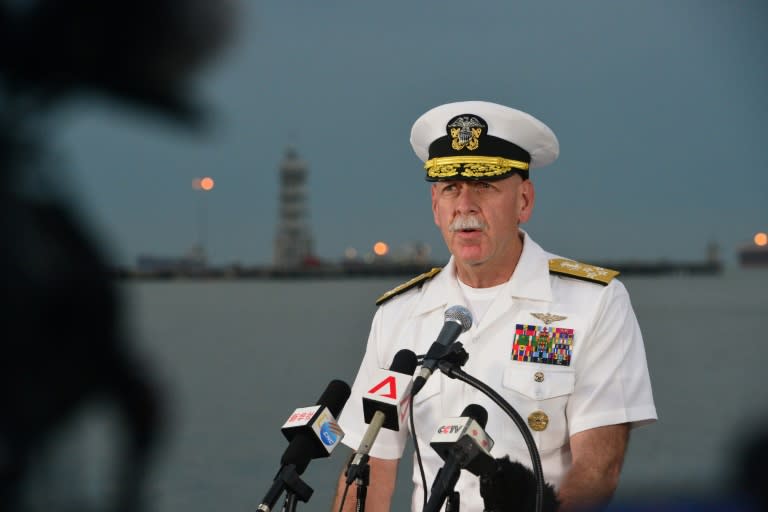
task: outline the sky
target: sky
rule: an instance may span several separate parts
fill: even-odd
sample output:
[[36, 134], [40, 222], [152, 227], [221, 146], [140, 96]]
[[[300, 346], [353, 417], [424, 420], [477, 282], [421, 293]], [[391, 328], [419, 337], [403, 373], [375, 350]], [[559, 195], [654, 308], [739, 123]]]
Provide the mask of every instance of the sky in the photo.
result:
[[[559, 138], [561, 155], [554, 164], [531, 172], [537, 195], [533, 218], [524, 228], [548, 251], [586, 262], [626, 260], [701, 260], [710, 241], [718, 244], [726, 263], [735, 262], [735, 251], [758, 231], [768, 231], [768, 30], [768, 5], [762, 0], [726, 1], [492, 0], [481, 2], [436, 1], [410, 2], [297, 1], [265, 2], [243, 0], [233, 43], [196, 78], [195, 91], [212, 113], [212, 122], [204, 133], [193, 133], [130, 109], [94, 99], [81, 101], [60, 118], [51, 141], [67, 170], [62, 174], [94, 232], [117, 264], [132, 265], [138, 255], [181, 256], [203, 236], [210, 262], [216, 264], [271, 265], [278, 217], [278, 168], [287, 147], [294, 146], [309, 168], [309, 223], [319, 258], [338, 261], [350, 246], [365, 254], [381, 239], [395, 250], [416, 242], [428, 244], [436, 261], [449, 256], [431, 216], [428, 183], [409, 142], [410, 126], [424, 111], [448, 101], [487, 100], [524, 110], [545, 122]], [[207, 193], [192, 189], [192, 181], [199, 176], [213, 176], [216, 187]]]

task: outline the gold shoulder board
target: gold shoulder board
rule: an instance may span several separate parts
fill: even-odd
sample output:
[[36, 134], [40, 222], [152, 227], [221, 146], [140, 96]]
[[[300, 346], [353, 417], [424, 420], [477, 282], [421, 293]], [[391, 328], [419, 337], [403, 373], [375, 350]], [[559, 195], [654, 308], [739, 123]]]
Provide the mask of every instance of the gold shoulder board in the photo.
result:
[[443, 269], [440, 267], [435, 267], [428, 271], [423, 273], [396, 287], [386, 292], [376, 300], [376, 305], [378, 306], [384, 303], [390, 299], [416, 286], [420, 286], [425, 282], [439, 273]]
[[550, 273], [584, 280], [599, 284], [606, 285], [620, 273], [619, 271], [582, 263], [571, 260], [561, 258], [549, 259], [549, 265]]

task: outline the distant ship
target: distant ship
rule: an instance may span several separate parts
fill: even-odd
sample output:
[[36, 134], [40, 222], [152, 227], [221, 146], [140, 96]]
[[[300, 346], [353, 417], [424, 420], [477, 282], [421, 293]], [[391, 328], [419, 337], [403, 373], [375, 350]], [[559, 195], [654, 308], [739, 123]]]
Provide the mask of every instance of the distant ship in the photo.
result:
[[754, 243], [746, 245], [739, 249], [738, 256], [740, 266], [746, 268], [763, 267], [768, 268], [768, 237], [760, 237], [756, 234]]

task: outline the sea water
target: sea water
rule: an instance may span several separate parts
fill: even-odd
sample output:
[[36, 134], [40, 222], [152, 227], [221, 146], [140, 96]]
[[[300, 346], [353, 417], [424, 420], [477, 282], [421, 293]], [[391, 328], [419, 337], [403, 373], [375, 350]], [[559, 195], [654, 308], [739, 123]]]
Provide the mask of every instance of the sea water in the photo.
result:
[[[279, 429], [294, 408], [314, 404], [330, 381], [338, 378], [351, 384], [364, 349], [377, 296], [400, 282], [398, 278], [360, 278], [335, 280], [215, 280], [125, 281], [118, 285], [125, 303], [126, 319], [137, 348], [161, 386], [170, 424], [146, 485], [147, 502], [155, 512], [254, 511], [278, 470], [280, 457], [287, 444]], [[716, 276], [623, 277], [643, 332], [659, 422], [633, 431], [616, 499], [617, 503], [648, 497], [690, 496], [697, 499], [721, 491], [738, 472], [740, 451], [768, 417], [768, 392], [764, 378], [766, 361], [764, 323], [768, 317], [768, 270], [730, 270]], [[307, 510], [329, 510], [337, 476], [349, 451], [342, 446], [327, 459], [313, 460], [302, 479], [315, 490], [309, 502], [298, 507]], [[410, 462], [402, 462], [393, 510], [409, 510]]]

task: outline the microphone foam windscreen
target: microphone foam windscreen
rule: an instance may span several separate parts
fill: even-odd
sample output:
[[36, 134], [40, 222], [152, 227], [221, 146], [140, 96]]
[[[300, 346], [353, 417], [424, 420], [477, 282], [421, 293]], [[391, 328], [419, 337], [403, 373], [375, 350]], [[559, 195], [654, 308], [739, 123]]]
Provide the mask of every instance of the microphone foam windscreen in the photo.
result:
[[321, 405], [327, 407], [334, 418], [338, 418], [351, 393], [351, 389], [349, 385], [343, 381], [339, 380], [334, 380], [329, 383], [326, 389], [318, 400], [316, 405]]
[[479, 405], [475, 404], [469, 404], [463, 411], [461, 415], [463, 417], [469, 417], [476, 421], [480, 426], [484, 429], [486, 425], [488, 416], [486, 409]]
[[406, 349], [402, 349], [396, 354], [390, 367], [390, 370], [399, 373], [409, 375], [413, 375], [418, 364], [417, 357], [413, 351]]

